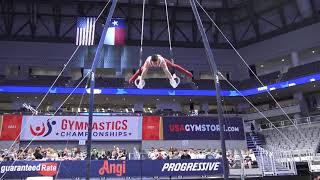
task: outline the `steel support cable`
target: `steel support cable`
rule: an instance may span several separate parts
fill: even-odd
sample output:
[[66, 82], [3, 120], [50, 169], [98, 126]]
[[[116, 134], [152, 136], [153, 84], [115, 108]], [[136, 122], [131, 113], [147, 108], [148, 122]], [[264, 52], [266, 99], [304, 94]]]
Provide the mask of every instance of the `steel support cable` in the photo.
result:
[[169, 14], [168, 9], [167, 0], [165, 0], [166, 17], [167, 26], [168, 36], [169, 45], [170, 55], [171, 61], [174, 65], [173, 51], [172, 48], [171, 33], [170, 29]]
[[145, 13], [145, 0], [143, 0], [143, 4], [142, 17], [141, 30], [140, 45], [140, 53], [139, 66], [141, 69], [143, 62], [142, 58], [143, 52], [143, 43], [144, 33], [144, 29]]
[[[265, 86], [261, 80], [259, 78], [253, 71], [245, 60], [238, 51], [233, 45], [229, 39], [227, 38], [223, 32], [211, 17], [208, 13], [198, 1], [199, 0], [195, 0], [199, 6], [211, 21], [221, 34], [232, 48], [240, 58], [250, 71], [255, 77], [263, 87]], [[270, 92], [268, 89], [267, 91], [266, 91], [277, 105], [279, 108], [287, 118], [293, 125], [297, 130], [299, 134], [303, 137], [306, 142], [307, 140], [307, 139], [301, 132], [294, 122], [288, 115], [281, 106]]]
[[[64, 64], [64, 66], [60, 73], [59, 73], [57, 77], [46, 93], [44, 97], [41, 100], [38, 106], [36, 108], [36, 112], [41, 105], [54, 86], [55, 84], [58, 80], [68, 65], [73, 58], [77, 51], [79, 50], [80, 46], [81, 45], [77, 46], [77, 47], [69, 58], [66, 64]], [[25, 126], [23, 127], [22, 127], [19, 134], [15, 139], [14, 141], [8, 149], [8, 151], [10, 151], [14, 145], [18, 140], [21, 135], [22, 131], [27, 127]], [[104, 7], [99, 14], [95, 22], [99, 21], [98, 20], [101, 16], [110, 2], [110, 0], [108, 0], [108, 1]], [[33, 117], [35, 114], [35, 112], [33, 112], [32, 115]], [[0, 162], [0, 166], [1, 164], [3, 162]]]
[[[78, 107], [77, 111], [78, 110], [80, 109], [83, 102], [84, 96], [86, 92], [85, 90], [82, 94]], [[61, 161], [59, 167], [57, 171], [57, 175], [56, 173], [55, 178], [59, 178], [58, 177], [60, 170], [61, 165], [63, 161]], [[68, 138], [66, 144], [65, 148], [63, 149], [68, 148], [68, 146], [70, 138]], [[80, 112], [77, 112], [75, 117], [74, 120], [76, 121], [78, 117], [79, 113]], [[90, 78], [88, 78], [85, 86], [86, 88], [89, 83], [90, 79]]]
[[[91, 72], [92, 71], [88, 71], [88, 72], [81, 80], [77, 85], [67, 97], [61, 104], [57, 109], [51, 116], [54, 117], [55, 115], [65, 103], [70, 97], [74, 92], [80, 85], [83, 81]], [[25, 151], [38, 136], [34, 136], [24, 149], [23, 151]], [[0, 178], [0, 179], [4, 179], [3, 178], [8, 171], [6, 171]], [[12, 165], [18, 160], [14, 160], [12, 164], [10, 165]], [[84, 91], [86, 91], [85, 88]]]
[[218, 75], [224, 79], [230, 86], [238, 92], [236, 93], [239, 93], [251, 106], [265, 119], [282, 135], [289, 143], [294, 144], [288, 137], [284, 134], [269, 120], [255, 105], [245, 96], [229, 81], [226, 77], [225, 78], [221, 72], [218, 72]]

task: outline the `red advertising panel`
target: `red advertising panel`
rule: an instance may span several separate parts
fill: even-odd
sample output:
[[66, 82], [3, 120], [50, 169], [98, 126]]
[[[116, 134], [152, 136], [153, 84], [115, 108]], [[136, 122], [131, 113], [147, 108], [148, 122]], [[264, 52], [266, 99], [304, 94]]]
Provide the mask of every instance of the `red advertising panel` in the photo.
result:
[[20, 115], [3, 115], [1, 121], [1, 131], [0, 140], [15, 140], [19, 135], [21, 130], [22, 116]]
[[158, 116], [144, 116], [143, 118], [142, 135], [142, 139], [145, 140], [157, 140], [162, 139], [162, 118]]

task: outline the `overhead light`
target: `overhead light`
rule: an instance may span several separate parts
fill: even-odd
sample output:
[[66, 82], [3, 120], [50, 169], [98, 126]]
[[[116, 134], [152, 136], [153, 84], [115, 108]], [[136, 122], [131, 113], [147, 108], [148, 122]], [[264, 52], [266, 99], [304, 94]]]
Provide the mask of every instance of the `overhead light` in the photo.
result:
[[290, 87], [295, 86], [297, 84], [295, 83], [291, 83], [287, 85]]
[[312, 50], [313, 55], [316, 51], [314, 50]]
[[315, 80], [315, 78], [311, 78], [310, 81], [310, 82], [314, 82]]
[[156, 100], [159, 101], [158, 97]]
[[37, 99], [37, 97], [34, 98]]
[[18, 99], [19, 99], [19, 96], [15, 97]]
[[263, 64], [259, 66], [262, 68], [265, 66]]
[[283, 62], [286, 60], [284, 59], [280, 60]]
[[[94, 94], [101, 94], [102, 92], [102, 90], [100, 89], [94, 89]], [[90, 88], [86, 88], [86, 91], [89, 95], [90, 93]]]
[[258, 91], [261, 91], [269, 89], [268, 88], [268, 86], [265, 86], [257, 88]]

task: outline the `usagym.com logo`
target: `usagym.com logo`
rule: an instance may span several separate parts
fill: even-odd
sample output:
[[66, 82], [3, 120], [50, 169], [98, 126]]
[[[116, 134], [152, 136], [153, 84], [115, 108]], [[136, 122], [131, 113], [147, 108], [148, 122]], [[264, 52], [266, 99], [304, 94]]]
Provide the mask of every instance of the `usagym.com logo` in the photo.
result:
[[56, 121], [52, 121], [52, 118], [48, 118], [50, 119], [47, 119], [46, 125], [43, 121], [40, 126], [36, 126], [34, 129], [30, 123], [30, 131], [33, 136], [40, 136], [45, 137], [49, 135], [50, 134], [51, 134], [53, 128], [51, 127], [55, 125], [56, 125]]

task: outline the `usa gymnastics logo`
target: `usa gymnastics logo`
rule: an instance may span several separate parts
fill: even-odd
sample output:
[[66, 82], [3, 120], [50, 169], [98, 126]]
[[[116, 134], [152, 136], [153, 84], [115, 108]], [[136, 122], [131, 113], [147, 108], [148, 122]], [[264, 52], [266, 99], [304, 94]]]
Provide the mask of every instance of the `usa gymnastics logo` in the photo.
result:
[[51, 127], [56, 124], [56, 121], [52, 121], [52, 118], [48, 118], [50, 119], [47, 119], [47, 121], [45, 125], [42, 121], [42, 124], [40, 126], [36, 126], [35, 129], [34, 129], [31, 124], [30, 126], [30, 130], [31, 134], [38, 137], [39, 136], [45, 137], [49, 135], [50, 134], [51, 134], [53, 128]]

